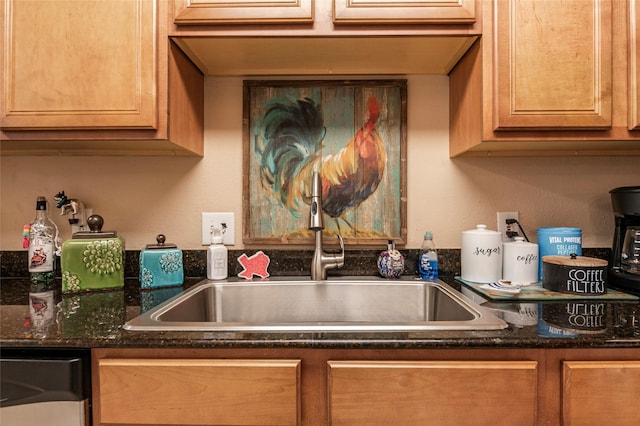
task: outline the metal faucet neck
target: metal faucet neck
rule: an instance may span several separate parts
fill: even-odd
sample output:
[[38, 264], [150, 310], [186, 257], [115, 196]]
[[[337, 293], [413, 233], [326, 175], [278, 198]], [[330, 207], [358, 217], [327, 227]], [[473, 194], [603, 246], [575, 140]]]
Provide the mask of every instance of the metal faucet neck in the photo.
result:
[[322, 188], [320, 176], [318, 172], [314, 172], [312, 178], [312, 191], [310, 209], [309, 229], [315, 232], [315, 248], [311, 266], [311, 280], [325, 280], [327, 277], [327, 270], [337, 268], [344, 266], [344, 243], [342, 237], [338, 234], [341, 250], [341, 254], [326, 253], [323, 249], [323, 243], [322, 232], [324, 228], [322, 206]]

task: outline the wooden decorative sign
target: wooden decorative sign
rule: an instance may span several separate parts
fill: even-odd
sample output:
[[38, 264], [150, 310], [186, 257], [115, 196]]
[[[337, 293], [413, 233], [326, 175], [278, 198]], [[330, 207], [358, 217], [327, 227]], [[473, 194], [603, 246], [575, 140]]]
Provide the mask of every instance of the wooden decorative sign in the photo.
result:
[[308, 230], [312, 172], [317, 170], [321, 174], [325, 237], [335, 236], [339, 232], [347, 244], [385, 245], [390, 238], [397, 244], [406, 244], [406, 80], [310, 81], [252, 80], [244, 82], [243, 117], [244, 166], [243, 199], [244, 218], [243, 243], [248, 244], [312, 244], [314, 235]]

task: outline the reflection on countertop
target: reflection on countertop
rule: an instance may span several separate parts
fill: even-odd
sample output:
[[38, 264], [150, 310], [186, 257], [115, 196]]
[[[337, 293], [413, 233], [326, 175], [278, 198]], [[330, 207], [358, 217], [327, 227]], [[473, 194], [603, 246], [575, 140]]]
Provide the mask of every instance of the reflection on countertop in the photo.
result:
[[[217, 348], [241, 347], [356, 348], [413, 348], [463, 348], [468, 347], [505, 348], [640, 347], [640, 302], [636, 301], [568, 301], [541, 303], [491, 303], [476, 295], [475, 301], [490, 309], [510, 324], [507, 329], [494, 331], [432, 331], [416, 332], [290, 333], [180, 332], [150, 332], [128, 331], [121, 329], [124, 323], [201, 281], [201, 278], [186, 279], [182, 286], [160, 288], [155, 290], [141, 290], [138, 280], [126, 280], [124, 288], [120, 290], [61, 295], [58, 280], [52, 289], [34, 295], [26, 278], [0, 279], [0, 313], [1, 319], [0, 344], [5, 347], [164, 347]], [[452, 278], [443, 277], [447, 283], [460, 290], [460, 285]]]

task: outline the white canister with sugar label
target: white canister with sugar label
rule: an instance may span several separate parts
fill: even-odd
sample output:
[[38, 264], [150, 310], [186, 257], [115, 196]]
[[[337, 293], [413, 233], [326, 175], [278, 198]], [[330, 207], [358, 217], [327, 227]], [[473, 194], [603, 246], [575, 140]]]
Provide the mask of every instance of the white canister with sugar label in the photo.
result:
[[461, 278], [464, 280], [481, 283], [489, 283], [498, 281], [501, 277], [502, 273], [502, 243], [501, 234], [496, 231], [488, 230], [486, 225], [480, 223], [475, 229], [462, 232], [461, 257]]
[[534, 243], [526, 242], [523, 237], [515, 237], [513, 242], [505, 242], [503, 246], [503, 265], [502, 278], [515, 283], [526, 284], [534, 283], [538, 281], [538, 260], [539, 252], [538, 245]]

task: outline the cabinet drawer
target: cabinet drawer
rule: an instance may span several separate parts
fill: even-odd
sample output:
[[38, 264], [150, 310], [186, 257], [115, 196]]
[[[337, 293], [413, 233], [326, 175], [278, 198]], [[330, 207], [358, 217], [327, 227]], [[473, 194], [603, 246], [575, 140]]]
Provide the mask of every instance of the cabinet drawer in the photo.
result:
[[288, 0], [260, 0], [252, 1], [250, 6], [246, 0], [175, 0], [174, 11], [174, 22], [178, 25], [240, 24], [279, 23], [306, 23], [313, 22], [314, 13], [313, 8], [313, 0], [298, 0], [293, 2]]
[[300, 392], [299, 388], [300, 360], [219, 360], [197, 359], [129, 359], [103, 358], [98, 361], [99, 388], [99, 420], [101, 424], [232, 425], [294, 425], [299, 423], [300, 413]]
[[460, 24], [471, 24], [476, 21], [475, 6], [475, 0], [451, 0], [406, 2], [399, 6], [397, 0], [379, 0], [375, 1], [359, 0], [346, 1], [342, 0], [333, 0], [334, 18], [335, 23], [347, 23], [351, 24], [358, 23], [366, 24], [379, 23], [390, 23], [395, 25], [404, 24], [434, 24], [438, 25], [451, 23]]
[[562, 398], [562, 410], [563, 424], [568, 425], [598, 424], [637, 425], [640, 418], [640, 409], [638, 405], [638, 390], [640, 390], [640, 361], [564, 361], [563, 365]]
[[534, 425], [536, 421], [537, 397], [537, 362], [531, 361], [369, 361], [329, 361], [329, 413], [332, 425], [410, 424], [495, 424]]

